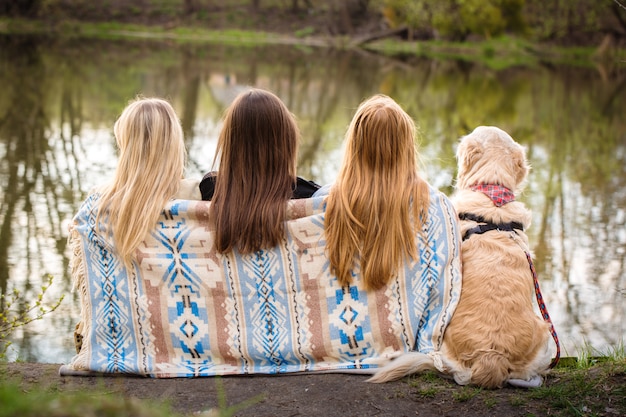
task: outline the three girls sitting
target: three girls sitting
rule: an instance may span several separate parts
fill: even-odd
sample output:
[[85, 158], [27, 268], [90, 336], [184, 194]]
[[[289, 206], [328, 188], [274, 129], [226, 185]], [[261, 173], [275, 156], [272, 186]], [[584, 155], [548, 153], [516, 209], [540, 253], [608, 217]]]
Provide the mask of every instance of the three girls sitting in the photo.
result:
[[[294, 117], [276, 95], [256, 88], [240, 94], [226, 112], [218, 143], [219, 169], [206, 175], [195, 190], [181, 190], [185, 156], [182, 129], [170, 104], [160, 99], [137, 99], [126, 108], [114, 127], [120, 154], [113, 181], [87, 200], [86, 209], [97, 214], [95, 230], [111, 244], [94, 252], [109, 256], [120, 255], [128, 270], [140, 275], [147, 255], [139, 247], [150, 247], [156, 225], [176, 215], [161, 212], [174, 198], [201, 196], [212, 203], [194, 206], [194, 212], [209, 219], [188, 233], [195, 236], [205, 233], [217, 256], [211, 250], [199, 256], [213, 259], [210, 267], [242, 262], [234, 276], [194, 269], [190, 257], [166, 253], [163, 259], [174, 259], [173, 267], [201, 282], [183, 281], [191, 292], [176, 309], [157, 310], [134, 318], [143, 330], [164, 324], [160, 338], [177, 331], [176, 342], [150, 344], [153, 336], [136, 338], [148, 347], [119, 359], [118, 348], [86, 357], [74, 361], [71, 369], [119, 369], [119, 361], [147, 354], [145, 363], [157, 362], [167, 348], [193, 370], [189, 376], [226, 373], [281, 372], [308, 370], [360, 370], [368, 372], [398, 353], [413, 349], [426, 352], [437, 350], [460, 293], [459, 234], [452, 205], [444, 195], [429, 185], [418, 173], [414, 122], [391, 98], [377, 94], [360, 105], [346, 133], [346, 153], [336, 183], [322, 188], [295, 175], [299, 133]], [[89, 329], [91, 349], [113, 329], [116, 337], [125, 333], [123, 321], [99, 330], [94, 316], [104, 314], [96, 304], [111, 303], [117, 312], [120, 302], [111, 299], [101, 300], [100, 280], [109, 280], [108, 272], [98, 271], [86, 278], [97, 289], [82, 296], [83, 310], [91, 308]], [[206, 298], [223, 286], [229, 290], [218, 294], [221, 301], [197, 299], [229, 317], [201, 316], [189, 297], [206, 290]], [[246, 272], [267, 253], [287, 257], [280, 276], [276, 268], [262, 266], [248, 277]], [[78, 213], [74, 227], [90, 252], [89, 241], [93, 235], [88, 213]], [[147, 374], [171, 375], [167, 369], [181, 369], [177, 358], [177, 364], [141, 365]], [[200, 329], [203, 339], [184, 330], [208, 321], [220, 327], [233, 321], [234, 327]], [[309, 220], [288, 227], [294, 208], [311, 214]], [[239, 302], [264, 309], [258, 317], [248, 311], [229, 307]], [[138, 304], [122, 309], [155, 309], [145, 302], [139, 287]], [[167, 245], [182, 246], [179, 235], [160, 237]], [[282, 319], [291, 324], [298, 334], [285, 336], [291, 327], [279, 328]], [[169, 323], [156, 321], [156, 315], [173, 315]], [[292, 201], [302, 198], [310, 200], [296, 207]], [[85, 274], [85, 268], [77, 267], [77, 274]], [[132, 279], [132, 272], [118, 279]], [[286, 285], [283, 274], [292, 277]], [[240, 344], [249, 337], [249, 346]]]

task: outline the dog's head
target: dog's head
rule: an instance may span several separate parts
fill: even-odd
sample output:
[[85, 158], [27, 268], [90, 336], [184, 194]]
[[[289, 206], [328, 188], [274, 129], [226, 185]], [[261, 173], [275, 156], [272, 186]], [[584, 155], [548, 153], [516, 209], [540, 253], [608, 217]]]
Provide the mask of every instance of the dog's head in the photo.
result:
[[473, 185], [481, 183], [502, 185], [517, 193], [523, 188], [530, 168], [525, 155], [525, 149], [511, 138], [505, 131], [493, 126], [479, 126], [471, 133], [461, 138], [458, 146], [456, 155], [458, 164], [458, 171], [456, 188], [461, 189], [466, 189]]

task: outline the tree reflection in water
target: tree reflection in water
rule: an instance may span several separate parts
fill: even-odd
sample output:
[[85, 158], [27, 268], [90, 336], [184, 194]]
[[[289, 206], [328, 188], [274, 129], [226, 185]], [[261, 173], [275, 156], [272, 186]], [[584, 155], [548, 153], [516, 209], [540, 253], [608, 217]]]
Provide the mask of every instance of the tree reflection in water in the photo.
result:
[[[0, 234], [0, 288], [3, 295], [17, 287], [24, 302], [32, 302], [36, 297], [47, 273], [55, 277], [55, 288], [50, 290], [50, 295], [58, 299], [61, 293], [69, 292], [69, 276], [67, 272], [66, 240], [62, 224], [77, 207], [72, 188], [72, 179], [76, 175], [67, 170], [73, 154], [65, 152], [63, 143], [59, 143], [51, 137], [52, 92], [41, 50], [45, 46], [31, 37], [0, 37], [2, 70], [0, 84], [4, 86], [0, 103], [0, 139], [4, 153], [1, 167], [3, 187]], [[19, 349], [21, 360], [36, 360], [39, 352], [45, 352], [47, 348], [34, 340], [35, 333], [21, 329], [17, 333], [18, 339], [14, 341], [14, 346]], [[68, 330], [67, 321], [60, 314], [49, 319], [59, 332]], [[61, 108], [65, 107], [62, 100]]]
[[[290, 48], [274, 46], [252, 48], [197, 44], [175, 45], [151, 41], [52, 40], [28, 37], [0, 36], [0, 149], [3, 155], [0, 170], [3, 189], [0, 217], [0, 290], [4, 293], [14, 287], [31, 296], [46, 272], [55, 275], [54, 294], [70, 293], [71, 285], [67, 269], [66, 224], [92, 187], [104, 182], [115, 167], [115, 146], [111, 127], [122, 108], [137, 94], [170, 98], [182, 121], [189, 151], [188, 176], [200, 176], [211, 168], [222, 112], [239, 91], [249, 85], [270, 89], [280, 96], [297, 117], [302, 133], [298, 174], [324, 184], [333, 180], [341, 161], [343, 134], [360, 100], [379, 91], [393, 97], [415, 118], [420, 128], [420, 151], [429, 181], [447, 193], [452, 193], [455, 170], [454, 152], [457, 139], [481, 124], [501, 126], [526, 147], [533, 169], [523, 200], [534, 211], [534, 224], [529, 230], [543, 293], [567, 354], [573, 354], [586, 342], [601, 350], [624, 339], [626, 273], [624, 267], [626, 240], [626, 122], [624, 118], [626, 68], [618, 66], [585, 69], [550, 66], [492, 71], [471, 63], [417, 58], [389, 59], [364, 52]], [[72, 356], [72, 332], [79, 313], [75, 293], [55, 313], [15, 336], [21, 359], [64, 362]]]

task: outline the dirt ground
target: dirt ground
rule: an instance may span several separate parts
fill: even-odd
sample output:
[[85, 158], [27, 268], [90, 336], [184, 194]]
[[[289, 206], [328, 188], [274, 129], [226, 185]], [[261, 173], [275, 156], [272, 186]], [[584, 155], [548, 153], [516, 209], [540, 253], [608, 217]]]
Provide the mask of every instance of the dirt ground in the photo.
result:
[[217, 408], [219, 393], [225, 394], [228, 406], [232, 406], [252, 400], [253, 404], [234, 415], [242, 416], [432, 416], [484, 417], [489, 416], [539, 416], [560, 414], [557, 410], [551, 411], [548, 400], [532, 398], [530, 390], [508, 387], [494, 391], [485, 391], [459, 386], [450, 381], [433, 376], [409, 379], [383, 384], [366, 383], [367, 376], [340, 374], [323, 374], [272, 376], [246, 376], [215, 378], [175, 379], [155, 379], [136, 377], [62, 377], [58, 375], [60, 364], [9, 363], [4, 374], [7, 378], [18, 381], [25, 391], [34, 386], [66, 393], [89, 392], [94, 391], [108, 395], [120, 395], [169, 403], [173, 410], [181, 413], [192, 414]]

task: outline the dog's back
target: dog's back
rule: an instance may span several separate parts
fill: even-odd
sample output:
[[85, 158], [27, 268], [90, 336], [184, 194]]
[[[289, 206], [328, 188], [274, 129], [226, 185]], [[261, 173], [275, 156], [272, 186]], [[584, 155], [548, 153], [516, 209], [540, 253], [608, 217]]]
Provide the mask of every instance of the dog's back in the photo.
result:
[[[443, 338], [449, 360], [458, 363], [459, 368], [471, 368], [470, 383], [487, 388], [500, 388], [509, 378], [528, 379], [537, 372], [528, 366], [549, 340], [549, 325], [536, 315], [533, 305], [534, 289], [533, 280], [524, 248], [526, 238], [522, 231], [495, 231], [473, 235], [464, 240], [462, 248], [463, 270], [463, 285], [459, 304]], [[520, 212], [525, 211], [521, 203], [511, 203], [507, 210]], [[462, 225], [462, 230], [471, 230], [477, 223], [469, 221]], [[457, 210], [465, 210], [462, 203], [457, 206]], [[508, 216], [501, 213], [500, 219]]]

